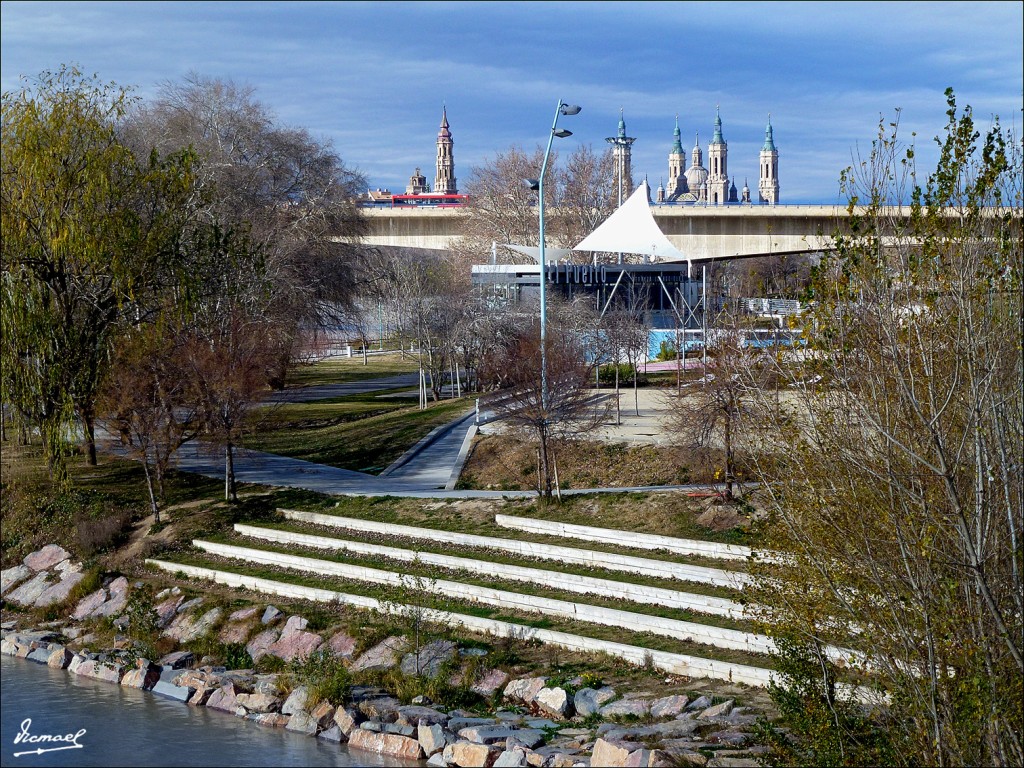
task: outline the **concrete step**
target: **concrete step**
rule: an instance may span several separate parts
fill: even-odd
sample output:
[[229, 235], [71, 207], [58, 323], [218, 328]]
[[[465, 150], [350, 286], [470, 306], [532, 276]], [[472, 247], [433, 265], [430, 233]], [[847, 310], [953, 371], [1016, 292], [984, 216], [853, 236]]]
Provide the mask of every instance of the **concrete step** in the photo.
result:
[[419, 563], [478, 574], [494, 576], [502, 579], [555, 587], [564, 591], [582, 594], [592, 594], [642, 603], [689, 610], [743, 620], [745, 609], [743, 605], [734, 600], [606, 579], [495, 562], [386, 546], [373, 543], [236, 523], [235, 531], [245, 536], [282, 544], [384, 557], [393, 560]]
[[716, 679], [765, 688], [775, 673], [767, 668], [663, 651], [504, 621], [377, 600], [370, 597], [241, 574], [229, 570], [180, 563], [169, 560], [148, 559], [146, 563], [173, 574], [181, 573], [190, 578], [208, 580], [229, 586], [268, 594], [326, 603], [342, 603], [380, 612], [404, 615], [419, 611], [427, 621], [443, 625], [463, 627], [467, 630], [497, 637], [509, 637], [537, 641], [574, 651], [605, 653], [638, 665], [648, 665], [667, 673], [696, 678]]
[[246, 562], [280, 567], [376, 584], [387, 584], [415, 591], [428, 590], [434, 593], [473, 602], [638, 631], [749, 653], [769, 654], [775, 650], [774, 642], [765, 635], [647, 614], [519, 593], [447, 580], [425, 578], [406, 574], [267, 550], [199, 540], [193, 540], [193, 546], [214, 555]]
[[755, 554], [750, 547], [700, 540], [679, 538], [614, 529], [601, 528], [533, 518], [497, 514], [494, 522], [501, 527], [545, 535], [599, 542], [638, 549], [669, 551], [676, 554], [693, 555], [732, 560], [748, 560]]
[[564, 546], [403, 525], [344, 517], [330, 514], [280, 509], [286, 519], [337, 528], [472, 547], [489, 548], [516, 555], [580, 565], [597, 567], [611, 571], [646, 574], [653, 577], [707, 583], [739, 590], [753, 581], [753, 577], [746, 573], [602, 551], [584, 550]]

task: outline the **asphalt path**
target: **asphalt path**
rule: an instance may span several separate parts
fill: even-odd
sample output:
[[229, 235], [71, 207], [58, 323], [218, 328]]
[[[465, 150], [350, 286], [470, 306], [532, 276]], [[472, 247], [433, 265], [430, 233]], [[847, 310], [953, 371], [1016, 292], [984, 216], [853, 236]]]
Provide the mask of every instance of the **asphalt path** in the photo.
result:
[[[537, 491], [444, 490], [451, 483], [455, 470], [465, 458], [464, 448], [471, 430], [475, 433], [475, 412], [471, 411], [432, 431], [378, 476], [244, 448], [235, 448], [234, 463], [236, 481], [270, 486], [298, 488], [331, 495], [393, 496], [428, 498], [476, 498], [535, 497]], [[274, 394], [268, 401], [276, 403], [299, 403], [417, 385], [416, 373], [353, 382], [289, 389]], [[219, 479], [224, 477], [225, 458], [223, 449], [194, 439], [180, 447], [172, 461], [176, 469]], [[563, 495], [605, 493], [683, 491], [700, 494], [721, 492], [725, 487], [717, 484], [616, 487], [564, 490]], [[109, 434], [97, 433], [98, 447], [107, 452], [126, 456], [130, 453]]]

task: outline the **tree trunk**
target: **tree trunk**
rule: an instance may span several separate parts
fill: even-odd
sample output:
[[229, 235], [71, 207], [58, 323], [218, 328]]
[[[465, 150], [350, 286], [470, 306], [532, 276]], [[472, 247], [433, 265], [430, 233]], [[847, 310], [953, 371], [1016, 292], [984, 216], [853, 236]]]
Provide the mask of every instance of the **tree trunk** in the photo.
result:
[[87, 454], [87, 461], [90, 466], [97, 466], [98, 462], [96, 449], [94, 416], [90, 409], [83, 409], [80, 411], [85, 431], [85, 438]]
[[159, 509], [154, 491], [154, 483], [150, 468], [149, 461], [144, 458], [143, 462], [145, 475], [150, 499], [151, 509], [154, 515], [154, 523], [160, 523], [160, 514]]
[[615, 364], [615, 388], [616, 410], [616, 424], [617, 426], [621, 425], [621, 406], [620, 393], [619, 370], [619, 365], [617, 361]]
[[734, 475], [733, 468], [732, 431], [731, 416], [726, 414], [724, 425], [724, 438], [726, 453], [725, 480], [726, 486], [726, 493], [729, 498], [733, 498], [733, 479]]
[[225, 453], [225, 500], [237, 502], [237, 491], [235, 477], [233, 457], [233, 446], [230, 441], [226, 444]]
[[541, 488], [538, 489], [545, 499], [550, 499], [552, 494], [552, 487], [551, 478], [549, 470], [548, 444], [548, 437], [543, 427], [540, 433], [540, 457], [539, 466], [541, 477]]

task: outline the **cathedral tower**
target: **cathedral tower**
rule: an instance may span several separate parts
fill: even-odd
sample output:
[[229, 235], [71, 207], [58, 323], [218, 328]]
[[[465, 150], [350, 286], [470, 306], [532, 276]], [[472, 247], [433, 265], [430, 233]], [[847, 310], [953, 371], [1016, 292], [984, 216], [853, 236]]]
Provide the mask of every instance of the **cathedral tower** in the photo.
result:
[[685, 170], [686, 156], [681, 144], [681, 136], [677, 113], [675, 124], [673, 145], [668, 157], [668, 186], [666, 192], [667, 197], [671, 199], [688, 191], [686, 183]]
[[773, 133], [769, 114], [769, 118], [765, 134], [765, 141], [760, 153], [759, 203], [774, 205], [779, 202], [778, 153], [773, 140]]
[[443, 111], [443, 115], [437, 140], [436, 174], [434, 188], [434, 194], [457, 194], [457, 185], [454, 170], [453, 141], [448, 122], [445, 107]]
[[606, 142], [613, 145], [613, 152], [615, 167], [614, 190], [620, 191], [619, 204], [632, 193], [631, 152], [631, 147], [636, 138], [626, 136], [626, 129], [621, 108], [620, 111], [620, 120], [618, 124], [618, 131], [616, 136], [606, 138]]
[[714, 134], [709, 144], [708, 155], [709, 165], [707, 202], [713, 204], [723, 204], [728, 202], [729, 188], [729, 182], [727, 168], [727, 144], [722, 135], [722, 123], [716, 107], [716, 117], [714, 127]]

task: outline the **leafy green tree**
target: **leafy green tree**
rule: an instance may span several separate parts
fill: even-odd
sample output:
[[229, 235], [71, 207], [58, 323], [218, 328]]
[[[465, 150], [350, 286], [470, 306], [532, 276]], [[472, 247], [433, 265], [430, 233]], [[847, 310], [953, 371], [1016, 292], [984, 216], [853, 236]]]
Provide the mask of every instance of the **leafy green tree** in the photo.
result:
[[66, 480], [64, 458], [76, 415], [84, 433], [89, 462], [96, 463], [94, 426], [97, 393], [112, 337], [122, 322], [137, 322], [148, 310], [148, 303], [180, 266], [176, 237], [187, 215], [191, 178], [191, 154], [186, 152], [141, 161], [119, 138], [118, 128], [132, 101], [129, 90], [85, 76], [71, 66], [44, 73], [19, 91], [2, 93], [2, 275], [0, 309], [5, 337], [0, 356], [4, 400], [40, 429], [53, 476]]
[[969, 108], [960, 111], [948, 90], [948, 120], [935, 171], [920, 181], [913, 151], [897, 140], [898, 120], [881, 128], [869, 156], [842, 174], [849, 200], [848, 225], [814, 275], [810, 349], [802, 366], [787, 368], [789, 401], [766, 431], [760, 465], [773, 517], [765, 546], [787, 553], [787, 566], [759, 601], [772, 607], [768, 630], [816, 644], [836, 642], [871, 659], [866, 682], [889, 697], [878, 704], [887, 712], [896, 764], [1021, 765], [1024, 761], [1024, 547], [1022, 543], [1022, 468], [1024, 464], [1024, 384], [1022, 380], [1022, 164], [1020, 140], [995, 123], [982, 139]]

